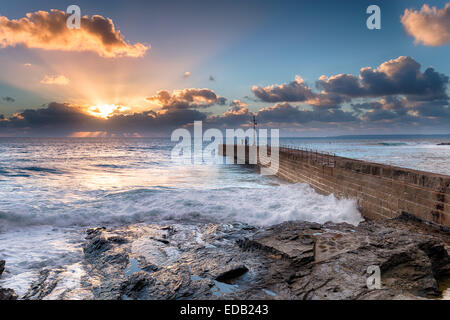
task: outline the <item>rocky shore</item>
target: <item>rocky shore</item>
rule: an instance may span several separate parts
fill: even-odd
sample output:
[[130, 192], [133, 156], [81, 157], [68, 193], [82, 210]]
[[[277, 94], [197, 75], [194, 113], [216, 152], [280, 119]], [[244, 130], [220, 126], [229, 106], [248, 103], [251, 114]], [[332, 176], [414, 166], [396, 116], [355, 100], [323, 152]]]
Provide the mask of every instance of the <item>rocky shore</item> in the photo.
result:
[[[5, 289], [0, 287], [0, 300], [15, 300], [17, 299], [17, 295], [15, 293], [12, 289]], [[0, 260], [0, 279], [5, 269], [5, 264], [7, 263], [3, 260]]]
[[[88, 229], [84, 248], [84, 260], [74, 265], [53, 269], [42, 269], [39, 278], [20, 299], [423, 299], [439, 297], [438, 285], [450, 277], [450, 233], [416, 221], [403, 217], [398, 219], [374, 222], [363, 222], [357, 227], [347, 224], [327, 223], [323, 225], [305, 222], [289, 222], [269, 227], [258, 228], [243, 224], [191, 224], [155, 225], [141, 224], [110, 229], [102, 228]], [[369, 266], [379, 266], [381, 273], [381, 289], [367, 289], [367, 270]], [[0, 299], [15, 298], [12, 290], [0, 289]]]

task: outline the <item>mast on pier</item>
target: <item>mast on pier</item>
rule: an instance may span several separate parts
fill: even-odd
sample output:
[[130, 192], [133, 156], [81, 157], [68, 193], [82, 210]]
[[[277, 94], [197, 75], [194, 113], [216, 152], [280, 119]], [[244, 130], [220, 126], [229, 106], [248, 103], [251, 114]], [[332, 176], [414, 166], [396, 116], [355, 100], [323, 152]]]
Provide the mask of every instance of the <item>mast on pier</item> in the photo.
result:
[[254, 128], [253, 135], [253, 145], [256, 145], [256, 127], [257, 125], [256, 116], [253, 116], [253, 130]]

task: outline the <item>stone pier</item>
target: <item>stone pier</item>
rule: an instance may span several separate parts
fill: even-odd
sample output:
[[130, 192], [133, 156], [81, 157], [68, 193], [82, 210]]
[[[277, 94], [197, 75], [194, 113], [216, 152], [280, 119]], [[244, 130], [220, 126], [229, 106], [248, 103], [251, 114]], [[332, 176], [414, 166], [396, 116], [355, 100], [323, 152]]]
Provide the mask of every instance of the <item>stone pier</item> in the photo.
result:
[[[394, 218], [404, 214], [409, 214], [419, 219], [446, 227], [450, 227], [450, 176], [364, 161], [311, 151], [280, 147], [278, 169], [274, 174], [279, 177], [294, 183], [307, 183], [319, 193], [326, 195], [333, 193], [337, 198], [352, 198], [357, 199], [360, 212], [365, 218], [373, 219]], [[228, 157], [232, 154], [237, 163], [249, 163], [249, 146], [237, 145], [221, 145], [219, 152], [223, 155]], [[263, 163], [267, 163], [268, 159], [265, 159], [257, 153], [257, 166], [261, 167]], [[267, 153], [270, 157], [270, 147]], [[242, 153], [237, 155], [240, 148]]]

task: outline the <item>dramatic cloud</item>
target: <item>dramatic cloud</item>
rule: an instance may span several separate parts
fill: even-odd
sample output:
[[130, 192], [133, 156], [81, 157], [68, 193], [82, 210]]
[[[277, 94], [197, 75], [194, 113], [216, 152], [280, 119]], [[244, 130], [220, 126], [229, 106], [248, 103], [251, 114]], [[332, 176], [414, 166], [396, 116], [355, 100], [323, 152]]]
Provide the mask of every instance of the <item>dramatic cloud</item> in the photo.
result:
[[360, 115], [361, 120], [368, 122], [379, 121], [390, 121], [403, 117], [408, 114], [409, 111], [413, 111], [412, 107], [408, 107], [408, 102], [406, 98], [401, 99], [394, 97], [389, 97], [381, 98], [381, 100], [372, 102], [357, 104], [352, 104], [353, 109]]
[[410, 57], [401, 56], [401, 57], [382, 63], [378, 68], [374, 69], [367, 67], [361, 69], [359, 78], [349, 74], [342, 74], [329, 77], [323, 76], [317, 81], [316, 86], [328, 93], [338, 94], [352, 98], [361, 97], [379, 97], [389, 95], [407, 95], [410, 99], [421, 100], [449, 99], [446, 93], [446, 87], [449, 81], [448, 76], [437, 72], [432, 67], [428, 68], [422, 73], [420, 64]]
[[[254, 109], [253, 100], [250, 107], [246, 102], [236, 99], [227, 102], [226, 98], [218, 96], [212, 89], [188, 88], [171, 92], [164, 90], [147, 99], [161, 108], [132, 114], [130, 109], [125, 112], [108, 112], [66, 104], [52, 103], [43, 108], [26, 110], [9, 117], [0, 115], [0, 135], [38, 135], [83, 136], [113, 134], [145, 135], [150, 134], [168, 135], [173, 130], [180, 127], [189, 127], [196, 120], [203, 121], [205, 127], [229, 128], [250, 127], [253, 115], [262, 127], [291, 128], [298, 130], [333, 128], [344, 128], [344, 130], [374, 130], [390, 128], [412, 131], [416, 128], [428, 128], [448, 131], [450, 120], [450, 106], [447, 91], [448, 77], [430, 68], [422, 72], [420, 64], [410, 57], [401, 57], [383, 63], [377, 68], [362, 68], [358, 77], [348, 74], [342, 74], [329, 77], [321, 76], [316, 85], [320, 92], [313, 92], [299, 76], [291, 83], [266, 87], [254, 87], [253, 92], [262, 100], [266, 102], [283, 99], [294, 100], [277, 102], [273, 106]], [[214, 105], [229, 105], [229, 109], [221, 114], [213, 114], [203, 111]]]
[[421, 43], [428, 46], [439, 46], [447, 44], [450, 44], [450, 3], [447, 3], [444, 8], [438, 9], [435, 7], [431, 7], [425, 3], [420, 11], [410, 9], [406, 9], [401, 19], [401, 21], [407, 33], [415, 38], [415, 43]]
[[29, 48], [48, 50], [75, 51], [89, 51], [97, 53], [101, 57], [113, 58], [122, 57], [140, 57], [144, 56], [149, 47], [140, 43], [132, 45], [125, 41], [120, 31], [115, 29], [114, 23], [111, 19], [96, 15], [91, 17], [85, 16], [81, 18], [81, 29], [72, 29], [67, 28], [66, 23], [68, 16], [65, 12], [57, 10], [51, 10], [50, 12], [44, 11], [39, 11], [32, 13], [27, 13], [25, 18], [15, 20], [11, 20], [4, 16], [0, 16], [0, 47], [23, 45]]
[[346, 122], [359, 120], [350, 112], [346, 112], [336, 109], [327, 109], [317, 108], [310, 110], [301, 109], [285, 102], [277, 104], [271, 107], [260, 109], [256, 115], [259, 121], [263, 123], [275, 123], [279, 124], [294, 123], [306, 123], [315, 121], [318, 122], [327, 122], [331, 123], [338, 122]]
[[408, 100], [405, 98], [400, 99], [400, 98], [388, 96], [378, 101], [368, 102], [366, 103], [352, 104], [353, 109], [358, 113], [367, 112], [365, 111], [386, 110], [391, 111], [400, 114], [405, 114], [408, 110], [408, 108], [412, 108], [414, 106], [408, 106]]
[[313, 93], [300, 76], [296, 76], [295, 80], [287, 84], [277, 85], [273, 85], [265, 87], [254, 86], [252, 90], [256, 97], [260, 99], [265, 102], [303, 102], [308, 100], [314, 97]]
[[189, 89], [176, 90], [171, 94], [167, 91], [164, 90], [160, 91], [154, 96], [148, 98], [146, 99], [158, 105], [165, 109], [171, 110], [174, 109], [187, 109], [206, 108], [210, 107], [215, 104], [219, 104], [223, 105], [226, 101], [226, 99], [217, 96], [212, 90], [208, 89], [203, 89], [187, 88]]
[[6, 102], [11, 103], [15, 102], [15, 99], [11, 97], [7, 96], [6, 97], [2, 97], [2, 100]]
[[45, 108], [34, 110], [32, 108], [16, 114], [11, 117], [0, 122], [0, 127], [40, 129], [47, 127], [51, 127], [52, 129], [60, 127], [82, 127], [88, 124], [89, 117], [83, 112], [81, 108], [71, 106], [67, 104], [51, 103]]
[[28, 109], [24, 111], [7, 118], [2, 115], [0, 117], [0, 134], [9, 133], [31, 135], [47, 135], [72, 136], [76, 133], [83, 133], [87, 136], [98, 133], [134, 133], [141, 132], [142, 134], [155, 132], [166, 134], [175, 128], [184, 126], [196, 120], [206, 120], [207, 116], [196, 110], [163, 110], [158, 112], [152, 111], [130, 114], [115, 114], [108, 118], [104, 118], [96, 117], [88, 113], [84, 108], [67, 104], [55, 103], [49, 103], [47, 107], [38, 109]]
[[359, 121], [357, 117], [350, 112], [345, 112], [341, 110], [318, 108], [311, 110], [304, 110], [285, 102], [283, 103], [278, 103], [270, 107], [263, 108], [256, 112], [252, 112], [245, 106], [233, 106], [226, 112], [221, 115], [215, 116], [211, 116], [207, 118], [207, 124], [222, 127], [233, 128], [241, 126], [247, 126], [251, 124], [252, 117], [256, 116], [259, 124], [263, 126], [268, 126], [283, 127], [296, 126], [312, 122], [333, 123]]
[[258, 121], [263, 122], [285, 123], [288, 122], [307, 122], [308, 120], [301, 117], [301, 112], [297, 107], [293, 107], [290, 103], [283, 103], [275, 104], [274, 106], [261, 109], [258, 113]]
[[230, 106], [238, 107], [240, 108], [249, 106], [246, 103], [236, 99], [234, 100], [230, 103]]
[[[297, 76], [295, 81], [285, 84], [268, 86], [264, 88], [255, 86], [252, 90], [256, 97], [265, 102], [280, 102], [272, 106], [261, 109], [256, 114], [260, 123], [279, 123], [281, 127], [293, 124], [303, 124], [311, 122], [334, 123], [354, 122], [362, 127], [372, 124], [382, 123], [397, 124], [422, 124], [443, 126], [447, 125], [450, 106], [447, 91], [449, 77], [430, 67], [422, 72], [420, 64], [411, 57], [402, 56], [395, 59], [384, 62], [376, 68], [366, 67], [361, 69], [358, 77], [351, 74], [342, 74], [330, 76], [321, 76], [316, 83], [316, 88], [321, 92], [315, 92], [308, 87], [301, 77]], [[309, 107], [301, 109], [297, 106], [292, 105], [293, 101]]]
[[296, 76], [295, 81], [285, 84], [268, 86], [263, 88], [262, 87], [254, 86], [252, 90], [256, 97], [265, 102], [302, 102], [309, 105], [327, 108], [337, 108], [341, 103], [345, 101], [345, 97], [336, 94], [322, 93], [315, 93], [307, 86], [305, 82], [300, 76]]
[[114, 114], [106, 118], [97, 117], [89, 113], [85, 108], [67, 104], [51, 103], [46, 107], [38, 109], [29, 109], [7, 118], [0, 114], [0, 135], [75, 136], [103, 136], [120, 135], [124, 136], [169, 135], [175, 128], [188, 127], [196, 120], [203, 121], [205, 127], [227, 128], [250, 127], [252, 116], [256, 116], [260, 126], [264, 127], [287, 128], [303, 128], [314, 127], [327, 128], [341, 126], [348, 128], [361, 128], [378, 126], [383, 129], [387, 125], [409, 125], [423, 124], [431, 126], [448, 126], [450, 119], [450, 108], [447, 104], [432, 102], [410, 102], [404, 98], [385, 97], [380, 100], [366, 103], [352, 105], [353, 110], [319, 108], [305, 109], [284, 102], [252, 112], [245, 106], [234, 105], [221, 115], [210, 115], [194, 109], [163, 109], [159, 111], [148, 111], [130, 114]]
[[371, 98], [401, 95], [407, 96], [409, 100], [426, 101], [449, 100], [447, 93], [447, 85], [450, 77], [436, 71], [431, 66], [422, 72], [420, 64], [410, 57], [402, 56], [395, 59], [387, 61], [376, 68], [366, 67], [361, 69], [358, 77], [351, 74], [341, 74], [330, 76], [321, 76], [316, 83], [316, 87], [321, 92], [315, 92], [309, 88], [301, 77], [297, 76], [295, 81], [285, 84], [264, 87], [254, 86], [252, 90], [256, 97], [265, 102], [299, 102], [313, 107], [334, 108], [339, 109], [343, 103], [349, 102], [356, 98]]
[[357, 104], [351, 104], [356, 114], [358, 114], [361, 120], [367, 123], [383, 122], [386, 123], [401, 123], [405, 124], [410, 123], [433, 123], [438, 125], [447, 124], [450, 118], [450, 107], [446, 101], [431, 101], [423, 102], [411, 101], [404, 97], [402, 98], [388, 96], [376, 101]]
[[246, 124], [249, 124], [252, 116], [254, 115], [246, 106], [242, 105], [232, 105], [226, 112], [220, 115], [215, 115], [207, 117], [207, 124], [210, 126], [226, 128], [236, 128]]
[[167, 133], [177, 128], [185, 126], [194, 122], [195, 121], [205, 121], [207, 117], [205, 114], [197, 110], [185, 109], [175, 109], [173, 110], [165, 110], [157, 112], [150, 111], [128, 115], [116, 115], [106, 120], [104, 125], [105, 131], [112, 132], [124, 132], [132, 130], [145, 134], [147, 132], [152, 132]]
[[420, 116], [435, 119], [441, 119], [447, 123], [447, 128], [450, 121], [450, 107], [447, 103], [443, 102], [432, 102], [428, 103], [423, 103], [419, 105], [415, 108], [415, 111], [417, 111], [417, 116]]
[[45, 75], [45, 76], [40, 82], [40, 83], [48, 85], [60, 85], [64, 86], [69, 84], [70, 82], [70, 80], [63, 75]]

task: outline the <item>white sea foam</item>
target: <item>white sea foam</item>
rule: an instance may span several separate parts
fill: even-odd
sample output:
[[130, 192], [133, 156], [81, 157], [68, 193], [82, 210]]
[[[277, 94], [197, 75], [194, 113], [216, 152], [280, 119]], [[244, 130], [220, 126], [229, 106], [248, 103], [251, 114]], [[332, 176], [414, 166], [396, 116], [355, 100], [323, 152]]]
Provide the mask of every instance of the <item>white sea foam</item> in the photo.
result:
[[115, 225], [139, 222], [177, 221], [198, 222], [208, 221], [217, 222], [229, 222], [238, 221], [260, 226], [275, 224], [290, 220], [301, 220], [322, 223], [329, 221], [336, 222], [346, 222], [357, 225], [362, 219], [357, 209], [355, 200], [338, 200], [333, 195], [325, 196], [318, 194], [306, 184], [282, 184], [273, 186], [256, 186], [252, 188], [231, 187], [218, 189], [170, 189], [166, 188], [140, 189], [110, 194], [96, 201], [77, 202], [71, 205], [67, 204], [58, 209], [28, 213], [0, 213], [2, 221], [12, 227], [21, 227], [31, 225], [50, 225], [62, 227], [79, 226]]
[[[329, 221], [336, 222], [346, 222], [356, 225], [363, 220], [357, 208], [355, 200], [338, 200], [333, 195], [327, 196], [318, 195], [308, 184], [282, 184], [282, 185], [259, 188], [230, 188], [211, 190], [183, 190], [169, 194], [165, 194], [161, 198], [151, 202], [154, 216], [163, 219], [187, 219], [195, 221], [196, 217], [200, 219], [207, 218], [225, 222], [239, 221], [254, 225], [265, 226], [292, 220], [299, 220], [322, 223]], [[151, 203], [142, 203], [146, 205]]]
[[81, 246], [84, 232], [73, 228], [66, 228], [62, 229], [45, 226], [34, 226], [14, 230], [0, 234], [0, 258], [6, 260], [6, 269], [0, 281], [0, 286], [14, 289], [19, 296], [25, 294], [32, 282], [38, 279], [40, 271], [47, 267], [54, 268], [58, 268], [75, 263], [81, 260], [82, 254]]

